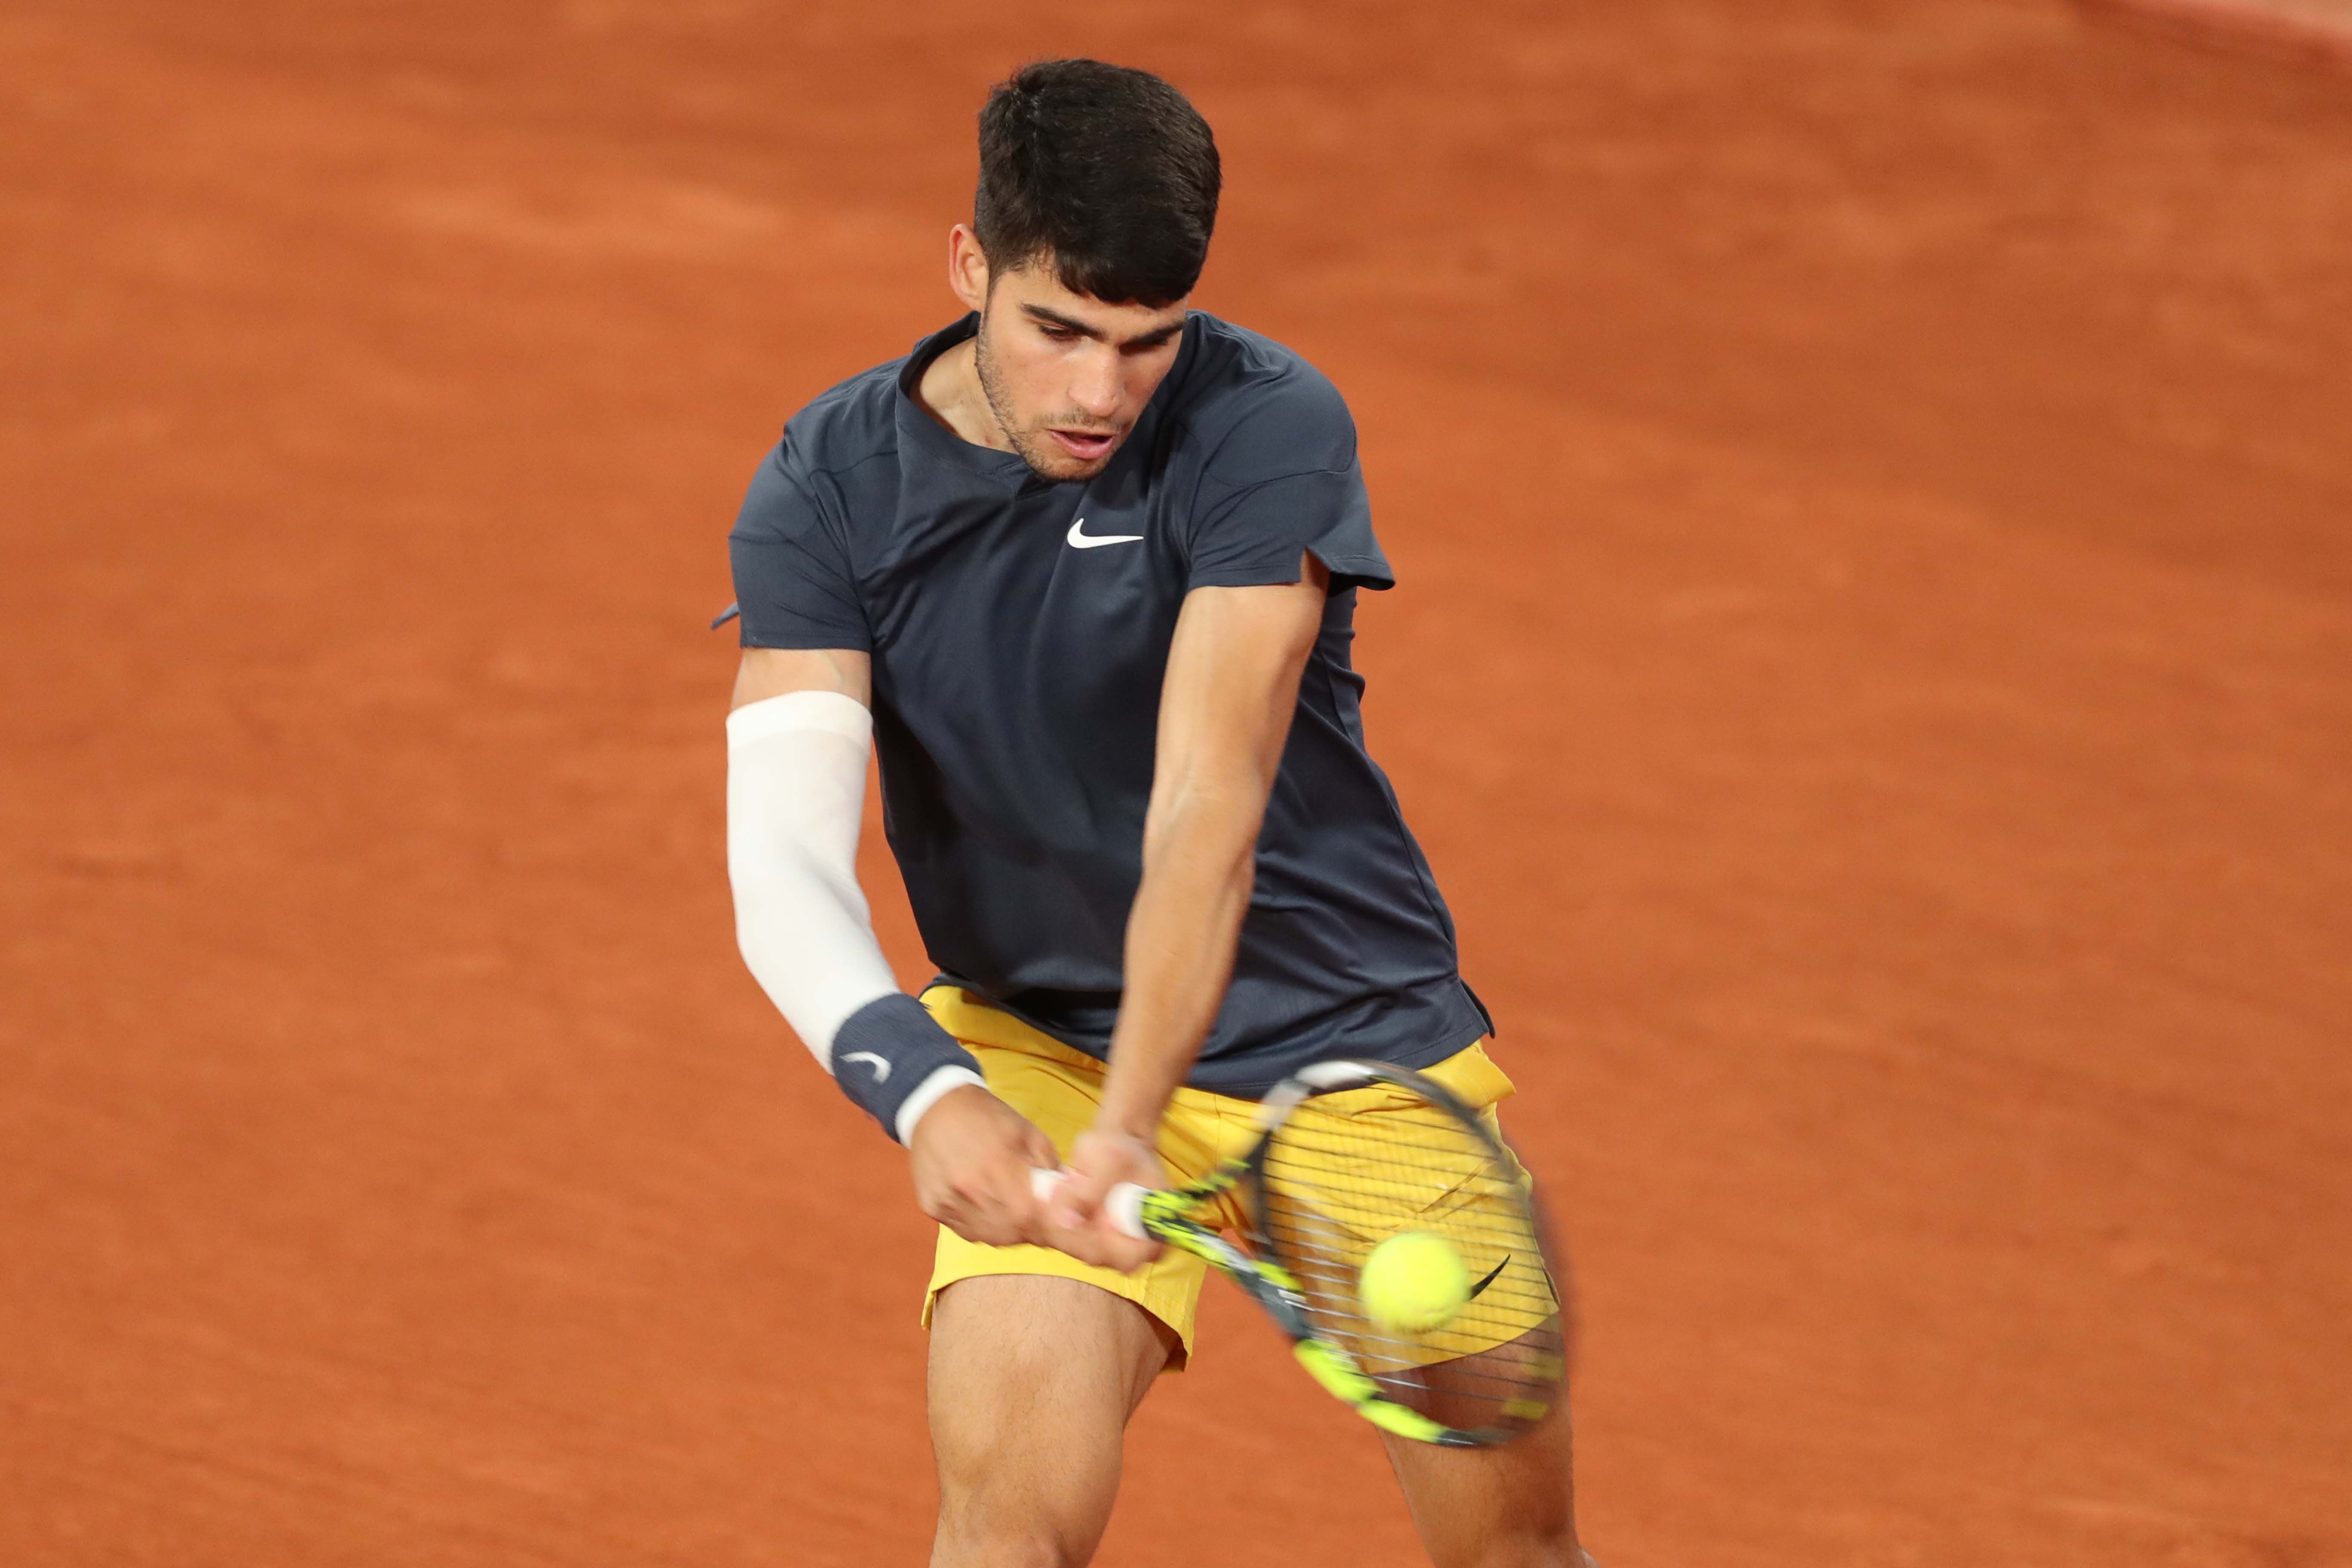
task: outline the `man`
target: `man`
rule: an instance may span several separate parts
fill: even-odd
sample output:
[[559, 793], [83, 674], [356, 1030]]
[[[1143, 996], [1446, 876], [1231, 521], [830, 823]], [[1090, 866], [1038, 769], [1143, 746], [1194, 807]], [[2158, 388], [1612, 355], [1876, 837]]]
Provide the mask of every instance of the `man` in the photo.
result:
[[[741, 948], [751, 971], [844, 1090], [908, 1148], [919, 1202], [943, 1226], [929, 1299], [930, 1420], [942, 1493], [934, 1564], [1079, 1564], [1090, 1560], [1116, 1494], [1123, 1426], [1156, 1376], [1189, 1358], [1201, 1263], [1118, 1233], [1101, 1205], [1111, 1185], [1197, 1176], [1240, 1146], [1255, 1097], [1309, 1061], [1370, 1057], [1424, 1069], [1479, 1108], [1512, 1091], [1480, 1044], [1491, 1026], [1457, 973], [1452, 922], [1385, 778], [1365, 752], [1349, 647], [1356, 590], [1392, 584], [1370, 525], [1350, 416], [1330, 384], [1280, 345], [1187, 307], [1211, 237], [1222, 176], [1211, 131], [1183, 97], [1158, 77], [1084, 59], [1034, 64], [994, 90], [981, 118], [981, 174], [972, 222], [950, 230], [948, 279], [968, 316], [803, 409], [755, 478], [730, 541], [745, 647], [730, 716], [729, 854]], [[1576, 1563], [1564, 1413], [1509, 1446], [1468, 1451], [1384, 1438], [1424, 1542], [1441, 1565]], [[939, 978], [919, 1001], [899, 992], [873, 937], [853, 869], [869, 744], [879, 752], [887, 831]], [[1032, 1197], [1031, 1169], [1064, 1166], [1070, 1176], [1048, 1206]]]

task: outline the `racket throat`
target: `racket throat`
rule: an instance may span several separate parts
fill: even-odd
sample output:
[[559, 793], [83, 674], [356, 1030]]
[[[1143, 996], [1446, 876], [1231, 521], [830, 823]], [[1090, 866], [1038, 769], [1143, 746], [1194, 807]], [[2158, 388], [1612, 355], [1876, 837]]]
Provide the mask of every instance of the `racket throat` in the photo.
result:
[[1412, 1440], [1444, 1446], [1465, 1446], [1469, 1439], [1430, 1418], [1394, 1402], [1341, 1351], [1325, 1342], [1308, 1338], [1294, 1344], [1294, 1356], [1316, 1382], [1378, 1427]]

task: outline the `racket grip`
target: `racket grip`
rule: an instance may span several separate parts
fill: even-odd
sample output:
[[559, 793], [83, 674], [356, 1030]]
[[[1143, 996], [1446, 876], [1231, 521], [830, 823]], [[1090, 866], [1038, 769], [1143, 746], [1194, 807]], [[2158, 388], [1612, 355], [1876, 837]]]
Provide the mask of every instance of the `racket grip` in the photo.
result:
[[[1123, 1183], [1114, 1186], [1106, 1195], [1105, 1206], [1116, 1228], [1130, 1237], [1140, 1239], [1147, 1236], [1140, 1216], [1141, 1205], [1148, 1190], [1138, 1184]], [[1034, 1194], [1040, 1203], [1049, 1202], [1065, 1178], [1061, 1171], [1034, 1166], [1031, 1179]]]
[[1130, 1237], [1141, 1239], [1148, 1236], [1141, 1218], [1141, 1207], [1148, 1189], [1137, 1184], [1118, 1184], [1106, 1194], [1105, 1205], [1116, 1228]]

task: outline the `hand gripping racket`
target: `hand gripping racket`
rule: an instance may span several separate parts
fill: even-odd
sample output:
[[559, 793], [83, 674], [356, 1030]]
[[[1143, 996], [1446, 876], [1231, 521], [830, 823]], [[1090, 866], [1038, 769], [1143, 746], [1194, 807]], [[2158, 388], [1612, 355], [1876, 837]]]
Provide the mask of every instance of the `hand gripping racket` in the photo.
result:
[[[1193, 1185], [1160, 1191], [1122, 1184], [1106, 1197], [1113, 1223], [1130, 1236], [1150, 1237], [1202, 1258], [1246, 1292], [1293, 1342], [1295, 1356], [1319, 1384], [1383, 1430], [1421, 1441], [1460, 1447], [1505, 1442], [1540, 1421], [1558, 1397], [1566, 1372], [1566, 1314], [1528, 1177], [1491, 1126], [1444, 1088], [1417, 1072], [1371, 1061], [1338, 1061], [1314, 1065], [1279, 1085], [1261, 1102], [1254, 1146]], [[1363, 1299], [1360, 1274], [1376, 1247], [1410, 1232], [1440, 1238], [1461, 1262], [1468, 1295], [1447, 1318], [1416, 1330], [1375, 1321]], [[1033, 1177], [1039, 1199], [1050, 1198], [1063, 1174], [1041, 1169]]]

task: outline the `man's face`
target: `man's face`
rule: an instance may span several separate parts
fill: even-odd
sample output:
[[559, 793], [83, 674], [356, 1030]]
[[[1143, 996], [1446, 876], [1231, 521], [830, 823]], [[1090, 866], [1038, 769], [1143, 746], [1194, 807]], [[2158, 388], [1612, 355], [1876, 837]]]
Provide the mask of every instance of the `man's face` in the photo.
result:
[[1102, 471], [1126, 438], [1176, 358], [1186, 312], [1184, 300], [1160, 308], [1107, 303], [1063, 287], [1048, 258], [990, 277], [978, 291], [982, 319], [975, 349], [976, 370], [992, 411], [1015, 452], [1040, 476], [1056, 481], [1087, 479]]

